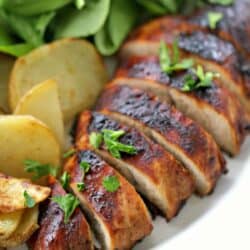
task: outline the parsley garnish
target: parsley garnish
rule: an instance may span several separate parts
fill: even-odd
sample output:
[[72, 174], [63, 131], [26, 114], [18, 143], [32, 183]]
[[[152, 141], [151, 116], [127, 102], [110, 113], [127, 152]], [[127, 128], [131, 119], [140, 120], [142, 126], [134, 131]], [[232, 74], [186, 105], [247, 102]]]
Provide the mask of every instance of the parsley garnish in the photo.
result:
[[102, 134], [100, 133], [93, 132], [90, 134], [89, 141], [90, 139], [90, 143], [94, 148], [98, 149], [100, 146], [102, 142]]
[[185, 59], [180, 61], [179, 54], [178, 42], [176, 40], [173, 44], [173, 48], [172, 49], [173, 53], [172, 54], [172, 58], [171, 58], [169, 50], [167, 46], [164, 41], [161, 41], [160, 44], [159, 55], [161, 70], [168, 74], [172, 74], [174, 71], [178, 71], [188, 69], [192, 67], [193, 65], [193, 60], [191, 59]]
[[51, 200], [58, 204], [61, 209], [63, 210], [64, 214], [64, 223], [66, 224], [69, 220], [71, 215], [72, 215], [76, 208], [80, 203], [78, 199], [74, 196], [71, 194], [67, 194], [63, 196], [56, 196], [51, 198]]
[[121, 154], [120, 153], [122, 152], [133, 155], [137, 153], [137, 151], [135, 147], [131, 145], [127, 145], [122, 143], [118, 141], [120, 137], [124, 135], [125, 133], [125, 131], [121, 130], [115, 131], [104, 129], [103, 131], [102, 129], [104, 143], [108, 150], [114, 157], [119, 159], [121, 158]]
[[209, 3], [214, 4], [224, 5], [227, 6], [225, 5], [230, 5], [234, 3], [236, 1], [234, 0], [208, 0]]
[[80, 164], [81, 169], [85, 172], [83, 173], [87, 173], [90, 169], [90, 164], [88, 162], [82, 161]]
[[216, 29], [217, 25], [223, 18], [223, 13], [217, 12], [208, 12], [208, 21], [210, 29]]
[[215, 73], [211, 72], [208, 72], [204, 73], [203, 67], [199, 65], [198, 65], [196, 70], [194, 70], [194, 75], [191, 74], [186, 76], [184, 80], [184, 84], [182, 88], [183, 91], [188, 92], [197, 89], [202, 88], [211, 87], [213, 78], [218, 77], [219, 75]]
[[25, 199], [25, 206], [29, 208], [31, 208], [35, 206], [35, 200], [30, 196], [26, 190], [25, 190], [23, 194]]
[[69, 150], [63, 154], [63, 158], [65, 159], [68, 158], [76, 153], [76, 150], [75, 149], [71, 149]]
[[85, 188], [85, 183], [83, 182], [79, 182], [78, 184], [77, 182], [77, 187], [79, 191], [83, 191]]
[[107, 176], [103, 179], [102, 183], [104, 188], [109, 192], [114, 192], [119, 188], [120, 184], [120, 183], [117, 177], [115, 176]]
[[69, 184], [70, 179], [70, 175], [66, 172], [64, 172], [60, 179], [60, 181], [64, 189], [68, 189], [67, 188]]
[[29, 173], [34, 173], [33, 179], [36, 180], [42, 177], [49, 175], [56, 176], [57, 174], [58, 168], [52, 165], [48, 164], [41, 164], [40, 162], [33, 160], [25, 160], [24, 164], [25, 166], [25, 171]]

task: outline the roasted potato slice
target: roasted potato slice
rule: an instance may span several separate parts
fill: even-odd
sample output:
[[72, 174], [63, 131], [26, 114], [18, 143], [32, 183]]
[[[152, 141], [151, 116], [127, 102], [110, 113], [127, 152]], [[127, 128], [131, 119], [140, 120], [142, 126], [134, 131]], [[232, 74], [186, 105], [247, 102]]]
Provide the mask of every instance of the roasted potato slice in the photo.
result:
[[25, 56], [18, 59], [15, 64], [11, 73], [9, 84], [9, 100], [12, 111], [14, 110], [22, 96], [28, 92], [33, 86], [48, 79], [55, 79], [59, 85], [59, 95], [64, 118], [65, 122], [69, 120], [84, 109], [92, 107], [101, 91], [103, 86], [107, 80], [107, 74], [103, 62], [98, 54], [92, 44], [84, 40], [72, 39], [64, 39], [52, 43], [48, 45], [41, 46]]
[[13, 114], [20, 115], [26, 114], [31, 115], [45, 123], [52, 131], [57, 138], [60, 144], [62, 149], [65, 147], [64, 126], [62, 112], [60, 107], [58, 90], [57, 83], [53, 80], [48, 80], [35, 86], [24, 95], [20, 100]]
[[44, 164], [51, 164], [57, 167], [60, 163], [60, 147], [55, 137], [49, 128], [44, 124], [31, 116], [3, 115], [5, 116], [0, 116], [0, 164], [0, 172], [12, 176], [20, 178], [31, 178], [32, 175], [28, 173], [24, 170], [24, 161], [28, 159], [38, 161]]
[[39, 228], [38, 223], [38, 216], [39, 212], [38, 210], [38, 206], [35, 206], [35, 207], [27, 209], [25, 211], [19, 224], [19, 225], [15, 231], [9, 238], [2, 240], [0, 238], [0, 247], [14, 247], [19, 245], [27, 241], [34, 232]]
[[51, 189], [47, 187], [36, 185], [30, 182], [29, 180], [19, 179], [1, 174], [0, 175], [0, 213], [10, 213], [19, 210], [27, 208], [24, 193], [26, 191], [36, 204], [41, 202], [47, 198], [50, 194]]
[[0, 213], [0, 241], [10, 237], [10, 236], [17, 228], [21, 220], [24, 210], [20, 210], [9, 213]]
[[11, 71], [15, 61], [14, 58], [6, 55], [0, 54], [0, 109], [7, 113], [9, 112], [8, 95], [8, 84], [10, 73]]

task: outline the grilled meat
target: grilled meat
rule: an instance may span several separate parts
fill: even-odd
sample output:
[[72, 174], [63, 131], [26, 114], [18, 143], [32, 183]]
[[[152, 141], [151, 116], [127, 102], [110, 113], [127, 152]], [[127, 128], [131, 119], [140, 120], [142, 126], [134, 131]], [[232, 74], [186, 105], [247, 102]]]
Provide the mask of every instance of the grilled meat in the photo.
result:
[[[30, 249], [35, 250], [76, 250], [83, 249], [90, 250], [94, 249], [93, 246], [93, 242], [89, 226], [84, 216], [79, 208], [76, 209], [67, 224], [64, 223], [64, 212], [60, 209], [59, 205], [51, 200], [47, 200], [42, 207], [42, 211], [40, 215], [40, 229], [33, 235], [28, 244]], [[58, 182], [51, 178], [52, 197], [57, 196], [65, 195], [66, 193], [62, 187]]]
[[197, 64], [203, 65], [206, 70], [217, 72], [220, 74], [221, 83], [237, 95], [240, 101], [250, 113], [250, 81], [242, 76], [242, 72], [238, 53], [233, 44], [216, 36], [215, 34], [209, 33], [206, 29], [187, 22], [180, 18], [164, 17], [150, 22], [136, 30], [122, 48], [121, 55], [125, 58], [131, 55], [149, 55], [156, 54], [158, 50], [160, 40], [164, 40], [170, 46], [177, 38], [179, 47], [181, 50], [181, 56], [185, 58], [193, 58]]
[[120, 121], [137, 128], [152, 138], [164, 147], [170, 152], [188, 168], [195, 178], [197, 191], [202, 195], [210, 193], [213, 189], [218, 178], [224, 170], [225, 164], [224, 160], [216, 144], [208, 133], [205, 132], [201, 127], [168, 104], [160, 102], [159, 99], [141, 90], [125, 86], [110, 84], [106, 88], [99, 100], [97, 104], [97, 110], [102, 110], [106, 114], [111, 115]]
[[194, 187], [193, 179], [185, 168], [160, 146], [154, 143], [137, 130], [121, 124], [108, 116], [95, 112], [94, 113], [87, 111], [82, 113], [79, 120], [77, 132], [77, 147], [81, 148], [81, 145], [88, 145], [91, 132], [100, 132], [104, 129], [113, 130], [115, 131], [120, 130], [126, 131], [125, 135], [119, 141], [127, 145], [133, 145], [137, 150], [137, 154], [133, 155], [123, 154], [121, 159], [118, 159], [112, 156], [107, 149], [103, 145], [100, 149], [96, 149], [96, 153], [103, 157], [108, 162], [117, 168], [136, 188], [142, 194], [155, 205], [159, 208], [167, 219], [171, 219], [178, 211], [185, 200], [192, 194]]
[[[87, 145], [81, 144], [81, 149], [72, 157], [68, 160], [65, 166], [65, 170], [70, 174], [70, 187], [81, 203], [83, 209], [87, 215], [102, 245], [102, 249], [112, 250], [129, 249], [139, 240], [140, 240], [150, 233], [152, 229], [151, 219], [146, 207], [142, 200], [133, 187], [115, 170], [102, 160], [92, 151], [88, 149]], [[113, 192], [106, 190], [103, 185], [103, 180], [109, 176], [111, 176], [118, 179], [119, 188]], [[83, 162], [91, 167], [84, 177], [84, 172], [80, 166]], [[82, 182], [83, 180], [85, 184], [85, 188], [81, 192], [78, 188], [77, 183]]]
[[116, 83], [128, 85], [140, 88], [153, 93], [158, 96], [162, 100], [175, 103], [174, 104], [177, 108], [186, 115], [199, 123], [212, 135], [220, 146], [226, 151], [233, 155], [237, 154], [244, 139], [246, 134], [246, 129], [250, 124], [250, 119], [235, 96], [225, 88], [218, 84], [219, 79], [215, 79], [211, 87], [195, 90], [191, 92], [184, 92], [180, 89], [184, 86], [184, 80], [187, 75], [192, 73], [188, 71], [179, 73], [171, 77], [162, 71], [159, 62], [158, 57], [154, 56], [146, 57], [137, 57], [133, 56], [129, 60], [122, 62], [117, 72], [117, 76]]

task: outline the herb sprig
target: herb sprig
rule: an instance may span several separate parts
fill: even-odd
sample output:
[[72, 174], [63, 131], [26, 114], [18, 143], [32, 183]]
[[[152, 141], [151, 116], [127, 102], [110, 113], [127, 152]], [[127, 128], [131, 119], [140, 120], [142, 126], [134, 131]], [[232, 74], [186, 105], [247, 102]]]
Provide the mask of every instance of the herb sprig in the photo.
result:
[[213, 30], [216, 29], [216, 28], [218, 24], [223, 18], [224, 17], [223, 13], [219, 12], [208, 12], [208, 20], [209, 28]]
[[34, 199], [30, 196], [26, 190], [25, 190], [23, 194], [25, 201], [25, 205], [26, 207], [31, 208], [35, 206], [35, 204], [36, 204]]
[[120, 183], [118, 178], [116, 177], [118, 176], [113, 176], [114, 175], [110, 176], [107, 176], [103, 179], [102, 184], [105, 189], [109, 192], [113, 192], [117, 191], [120, 186]]
[[204, 72], [204, 70], [202, 66], [200, 65], [198, 65], [196, 70], [193, 70], [193, 74], [190, 74], [186, 76], [184, 80], [184, 84], [182, 88], [182, 91], [187, 92], [197, 89], [211, 87], [212, 85], [212, 81], [215, 77], [219, 77], [219, 74], [211, 72]]
[[190, 68], [192, 67], [194, 63], [192, 59], [186, 59], [180, 60], [180, 55], [177, 41], [174, 42], [172, 48], [172, 58], [169, 49], [164, 41], [161, 41], [160, 43], [159, 54], [160, 64], [162, 71], [168, 74], [172, 74], [175, 71], [185, 70]]
[[68, 172], [65, 171], [62, 175], [60, 179], [60, 181], [64, 189], [67, 189], [69, 185], [70, 179], [70, 174], [69, 176]]

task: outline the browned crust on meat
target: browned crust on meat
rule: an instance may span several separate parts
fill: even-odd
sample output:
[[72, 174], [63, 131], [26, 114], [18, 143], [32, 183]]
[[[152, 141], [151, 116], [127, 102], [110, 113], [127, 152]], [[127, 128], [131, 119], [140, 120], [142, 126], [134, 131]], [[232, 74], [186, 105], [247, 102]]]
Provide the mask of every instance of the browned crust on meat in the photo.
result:
[[202, 128], [190, 119], [186, 117], [174, 108], [167, 104], [161, 102], [155, 97], [146, 93], [141, 90], [119, 85], [109, 84], [106, 88], [99, 100], [96, 106], [97, 110], [102, 110], [120, 113], [140, 123], [143, 128], [145, 126], [154, 130], [166, 140], [170, 144], [175, 147], [194, 163], [198, 166], [199, 170], [205, 175], [210, 185], [208, 192], [210, 192], [215, 185], [216, 181], [224, 170], [224, 160], [217, 146], [209, 134], [205, 132]]
[[[56, 203], [51, 200], [47, 200], [43, 205], [41, 209], [42, 211], [40, 215], [40, 228], [32, 237], [29, 242], [29, 248], [35, 250], [69, 250], [83, 249], [90, 250], [94, 249], [93, 242], [89, 226], [84, 216], [79, 208], [77, 208], [66, 225], [64, 222], [64, 213]], [[51, 197], [56, 196], [65, 195], [66, 193], [58, 182], [51, 178], [50, 184], [51, 182], [52, 193]]]
[[[137, 154], [135, 155], [122, 154], [122, 161], [123, 161], [133, 166], [138, 171], [155, 186], [162, 197], [168, 201], [168, 206], [166, 211], [162, 211], [167, 218], [170, 219], [175, 216], [183, 203], [192, 193], [194, 189], [194, 185], [192, 177], [185, 168], [160, 146], [156, 144], [135, 129], [122, 125], [113, 119], [100, 113], [86, 111], [81, 114], [78, 124], [77, 133], [77, 146], [81, 147], [82, 142], [84, 145], [89, 139], [89, 134], [92, 132], [100, 132], [104, 129], [117, 130], [122, 130], [126, 132], [124, 136], [121, 138], [121, 142], [126, 144], [135, 146], [137, 150]], [[106, 148], [102, 145], [101, 149], [95, 150], [102, 155], [107, 153], [111, 157]]]
[[[101, 220], [104, 226], [106, 231], [111, 239], [110, 245], [110, 249], [129, 249], [139, 240], [150, 234], [152, 227], [151, 220], [147, 210], [143, 202], [135, 190], [121, 175], [102, 160], [92, 151], [88, 149], [88, 144], [82, 141], [79, 146], [77, 154], [68, 160], [65, 166], [65, 170], [71, 175], [70, 186], [77, 197], [84, 203], [83, 208], [86, 213], [88, 213], [85, 208], [88, 207], [88, 210], [93, 212], [93, 214]], [[109, 192], [103, 187], [102, 182], [106, 176], [117, 176], [120, 186], [118, 190], [114, 192]], [[80, 168], [79, 163], [83, 161], [89, 163], [91, 167], [84, 179], [85, 189], [82, 191], [77, 190], [76, 184], [83, 181], [83, 172]]]
[[169, 89], [176, 89], [180, 94], [184, 95], [193, 100], [201, 107], [207, 105], [212, 108], [215, 112], [224, 117], [231, 127], [233, 132], [232, 136], [235, 143], [235, 151], [230, 153], [235, 154], [239, 152], [240, 146], [243, 142], [248, 131], [246, 130], [250, 123], [249, 115], [245, 111], [243, 107], [237, 99], [238, 98], [220, 84], [220, 79], [217, 79], [213, 82], [212, 87], [200, 90], [195, 90], [191, 92], [182, 92], [181, 89], [183, 87], [184, 83], [183, 79], [188, 72], [181, 72], [170, 77], [161, 70], [158, 57], [154, 56], [133, 56], [121, 63], [116, 73], [116, 82], [121, 82], [124, 84], [131, 79], [136, 78], [146, 80], [143, 85], [143, 88], [153, 92], [160, 97], [163, 96], [162, 100], [171, 99], [171, 95], [169, 93]]

